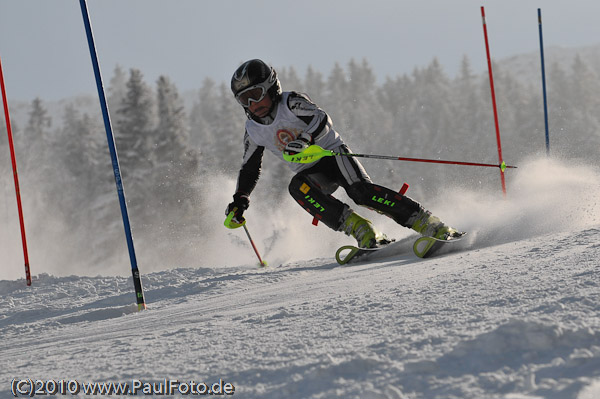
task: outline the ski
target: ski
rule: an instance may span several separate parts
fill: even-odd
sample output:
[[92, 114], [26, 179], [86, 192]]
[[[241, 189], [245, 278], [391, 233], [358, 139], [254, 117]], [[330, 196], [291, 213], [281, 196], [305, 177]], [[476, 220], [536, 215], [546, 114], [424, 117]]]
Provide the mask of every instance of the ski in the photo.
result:
[[354, 245], [346, 245], [339, 248], [336, 252], [335, 259], [341, 265], [362, 261], [366, 261], [367, 259], [384, 257], [398, 255], [409, 252], [414, 238], [413, 236], [397, 240], [393, 240], [389, 243], [372, 248], [360, 248]]
[[414, 242], [413, 247], [413, 251], [417, 257], [423, 258], [427, 258], [432, 256], [440, 251], [445, 245], [458, 242], [467, 234], [463, 231], [459, 236], [453, 237], [449, 237], [446, 239], [440, 239], [433, 237], [424, 236], [419, 238]]
[[[388, 245], [379, 247], [371, 248], [360, 248], [356, 246], [351, 245], [347, 245], [339, 248], [336, 252], [336, 261], [341, 265], [347, 264], [351, 261], [357, 261], [361, 258], [364, 258], [367, 254], [373, 253], [386, 247]], [[344, 255], [344, 251], [349, 251]]]
[[412, 236], [380, 246], [372, 248], [361, 248], [354, 245], [346, 245], [339, 248], [336, 252], [335, 257], [338, 264], [343, 265], [350, 263], [355, 263], [365, 261], [372, 258], [383, 258], [389, 256], [402, 254], [408, 252], [412, 249], [413, 253], [420, 258], [428, 258], [439, 252], [446, 244], [455, 243], [461, 240], [467, 234], [463, 232], [460, 236], [446, 239], [439, 239], [432, 237], [423, 236], [416, 239]]

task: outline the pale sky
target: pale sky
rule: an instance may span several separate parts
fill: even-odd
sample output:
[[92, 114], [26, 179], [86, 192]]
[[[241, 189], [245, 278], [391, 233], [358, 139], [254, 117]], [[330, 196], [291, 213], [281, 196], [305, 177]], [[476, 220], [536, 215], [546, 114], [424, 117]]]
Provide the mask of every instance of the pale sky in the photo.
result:
[[[181, 92], [200, 88], [205, 77], [228, 84], [233, 72], [242, 61], [259, 57], [277, 68], [294, 66], [302, 79], [309, 65], [327, 77], [337, 61], [345, 69], [350, 59], [367, 60], [380, 80], [411, 72], [413, 68], [427, 66], [436, 56], [450, 77], [454, 75], [464, 54], [468, 56], [475, 72], [485, 72], [487, 67], [480, 7], [485, 7], [492, 58], [497, 59], [522, 53], [539, 52], [537, 9], [542, 8], [544, 46], [578, 47], [600, 44], [600, 0], [505, 0], [485, 1], [463, 0], [370, 0], [308, 0], [298, 1], [276, 0], [87, 0], [104, 83], [106, 87], [117, 63], [125, 69], [136, 68], [142, 71], [147, 82], [153, 86], [161, 74], [170, 77]], [[45, 100], [55, 100], [81, 94], [96, 94], [96, 89], [79, 0], [0, 0], [0, 52], [9, 99], [30, 101], [37, 96]]]

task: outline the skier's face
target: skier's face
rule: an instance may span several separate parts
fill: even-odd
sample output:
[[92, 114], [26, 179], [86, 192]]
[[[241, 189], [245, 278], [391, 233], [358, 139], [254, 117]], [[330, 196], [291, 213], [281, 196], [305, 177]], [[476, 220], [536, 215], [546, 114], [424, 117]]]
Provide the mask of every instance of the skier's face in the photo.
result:
[[255, 102], [251, 101], [248, 107], [249, 111], [256, 116], [260, 118], [266, 117], [268, 115], [272, 105], [272, 101], [270, 96], [266, 95], [261, 101]]

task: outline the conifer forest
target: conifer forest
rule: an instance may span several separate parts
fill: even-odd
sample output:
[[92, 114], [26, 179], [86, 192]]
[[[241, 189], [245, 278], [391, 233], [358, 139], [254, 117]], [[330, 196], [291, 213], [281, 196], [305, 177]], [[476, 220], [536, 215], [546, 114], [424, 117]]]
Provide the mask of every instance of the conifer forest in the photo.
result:
[[[195, 93], [185, 98], [166, 75], [153, 82], [146, 81], [142, 70], [114, 68], [107, 84], [108, 103], [136, 244], [162, 255], [186, 252], [186, 248], [210, 245], [211, 230], [224, 228], [221, 223], [213, 226], [205, 221], [224, 218], [224, 210], [233, 192], [243, 150], [242, 141], [246, 116], [231, 94], [229, 82], [201, 81]], [[334, 126], [355, 153], [487, 163], [499, 163], [488, 72], [475, 73], [465, 57], [458, 73], [451, 78], [435, 59], [427, 66], [415, 68], [411, 73], [378, 80], [366, 60], [335, 65], [329, 73], [276, 66], [283, 89], [304, 92], [331, 116]], [[27, 107], [27, 120], [12, 123], [21, 189], [30, 223], [28, 234], [52, 244], [46, 255], [59, 260], [72, 258], [85, 246], [93, 255], [80, 263], [98, 265], [97, 273], [101, 275], [103, 262], [114, 252], [126, 254], [105, 131], [97, 99], [65, 101], [60, 114], [50, 114], [43, 99], [35, 98]], [[576, 57], [567, 68], [554, 63], [547, 68], [550, 153], [554, 156], [597, 166], [600, 143], [600, 77], [582, 58]], [[504, 161], [513, 166], [533, 157], [546, 156], [544, 115], [540, 77], [527, 79], [494, 63], [494, 78]], [[376, 160], [361, 160], [374, 182], [399, 190], [405, 181], [412, 186], [407, 194], [424, 204], [450, 186], [490, 192], [500, 191], [499, 169]], [[272, 210], [282, 203], [291, 207], [287, 187], [292, 173], [270, 154], [265, 153], [261, 178], [250, 203], [268, 201]], [[5, 123], [0, 123], [0, 181], [4, 192], [0, 197], [0, 221], [15, 220], [14, 190]], [[309, 216], [297, 222], [311, 229]], [[510, 170], [506, 171], [507, 186], [510, 193]], [[208, 185], [208, 181], [223, 183]]]

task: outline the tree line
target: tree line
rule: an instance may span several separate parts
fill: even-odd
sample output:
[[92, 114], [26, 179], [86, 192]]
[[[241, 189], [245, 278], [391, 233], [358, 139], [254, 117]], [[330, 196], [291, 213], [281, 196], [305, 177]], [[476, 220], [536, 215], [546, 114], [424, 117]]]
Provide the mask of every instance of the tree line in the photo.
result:
[[[132, 221], [148, 244], [156, 248], [166, 247], [158, 234], [145, 237], [143, 231], [159, 232], [172, 238], [197, 236], [204, 212], [222, 212], [223, 204], [216, 208], [201, 183], [204, 176], [218, 175], [235, 179], [241, 161], [245, 114], [231, 94], [228, 83], [205, 79], [188, 106], [168, 76], [160, 76], [152, 86], [146, 82], [141, 70], [116, 67], [110, 81], [107, 97]], [[497, 141], [487, 73], [474, 73], [466, 56], [456, 77], [449, 77], [435, 58], [428, 66], [415, 68], [411, 73], [378, 80], [367, 61], [351, 60], [345, 68], [337, 63], [327, 76], [309, 66], [302, 79], [294, 67], [277, 68], [283, 89], [305, 92], [332, 117], [334, 125], [353, 152], [488, 163], [496, 163], [498, 159]], [[41, 98], [36, 98], [30, 104], [28, 122], [22, 127], [13, 125], [19, 170], [30, 205], [38, 209], [51, 208], [41, 220], [59, 218], [72, 228], [73, 241], [90, 242], [81, 220], [95, 225], [95, 231], [119, 228], [120, 219], [114, 205], [114, 180], [100, 110], [89, 112], [74, 101], [64, 108], [56, 128]], [[552, 154], [596, 163], [600, 139], [600, 78], [578, 56], [568, 71], [554, 64], [547, 69], [549, 120]], [[541, 81], [524, 81], [493, 64], [503, 155], [507, 164], [516, 164], [530, 157], [546, 153]], [[455, 167], [387, 161], [364, 160], [372, 179], [387, 186], [400, 188], [403, 182], [411, 183], [411, 194], [420, 201], [451, 185], [490, 190], [499, 187], [499, 175], [491, 168]], [[268, 193], [271, 199], [286, 195], [290, 172], [266, 154], [262, 179], [275, 189]], [[0, 164], [0, 178], [5, 187], [13, 184], [9, 160]], [[5, 124], [0, 125], [0, 158], [9, 158]], [[106, 237], [94, 237], [95, 246], [109, 248], [115, 243]]]

